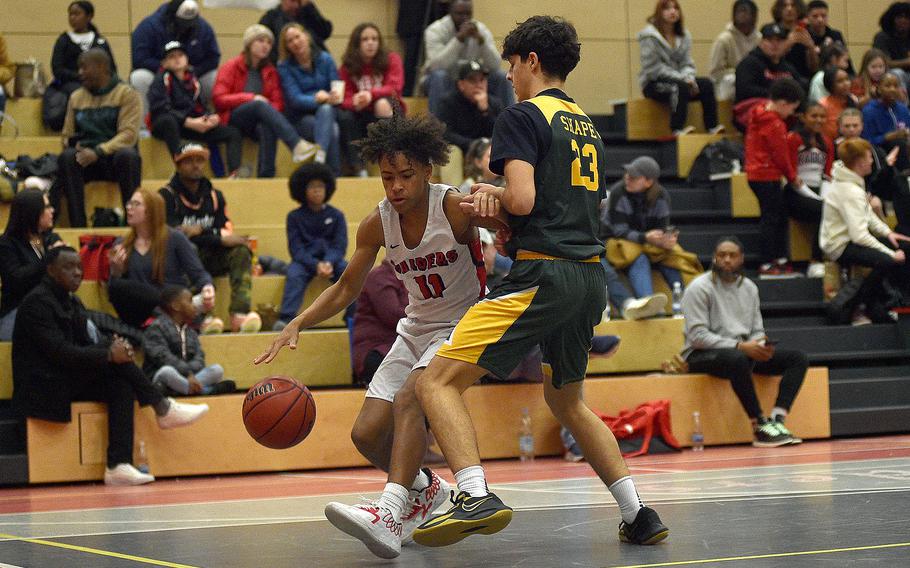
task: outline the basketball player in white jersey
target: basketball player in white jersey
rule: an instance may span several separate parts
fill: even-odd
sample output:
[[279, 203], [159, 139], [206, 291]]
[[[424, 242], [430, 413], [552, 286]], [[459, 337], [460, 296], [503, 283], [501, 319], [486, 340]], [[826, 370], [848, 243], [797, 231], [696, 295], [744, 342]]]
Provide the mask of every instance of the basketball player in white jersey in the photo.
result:
[[474, 218], [470, 199], [449, 186], [428, 183], [434, 165], [448, 162], [448, 147], [442, 136], [445, 126], [431, 118], [393, 118], [374, 123], [360, 144], [364, 159], [379, 163], [386, 198], [360, 224], [356, 238], [356, 249], [341, 277], [288, 325], [254, 363], [271, 362], [285, 344], [295, 350], [300, 330], [311, 327], [344, 309], [357, 298], [382, 246], [408, 292], [409, 303], [397, 327], [398, 338], [374, 375], [351, 434], [356, 446], [374, 465], [390, 474], [380, 501], [353, 506], [330, 502], [326, 508], [326, 517], [341, 530], [363, 541], [374, 554], [387, 559], [399, 556], [402, 539], [408, 540], [414, 528], [429, 518], [429, 514], [447, 501], [450, 486], [428, 468], [419, 469], [427, 446], [426, 422], [414, 392], [415, 381], [468, 308], [486, 293], [485, 272], [475, 221], [493, 228], [504, 227], [504, 219]]

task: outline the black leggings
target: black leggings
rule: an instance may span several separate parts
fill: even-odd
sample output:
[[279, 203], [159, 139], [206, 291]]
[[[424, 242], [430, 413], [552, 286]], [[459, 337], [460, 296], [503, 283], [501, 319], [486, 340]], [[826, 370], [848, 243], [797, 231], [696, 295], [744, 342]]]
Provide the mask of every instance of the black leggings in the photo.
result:
[[699, 90], [698, 94], [693, 97], [690, 93], [690, 85], [683, 81], [663, 80], [650, 82], [642, 89], [645, 97], [670, 105], [671, 114], [670, 126], [673, 131], [684, 129], [686, 123], [689, 103], [694, 97], [701, 102], [703, 109], [704, 127], [709, 130], [717, 126], [718, 122], [717, 104], [713, 84], [710, 79], [699, 77], [695, 79]]
[[802, 351], [776, 349], [773, 357], [765, 362], [758, 362], [751, 359], [742, 352], [734, 348], [698, 350], [692, 352], [687, 359], [690, 371], [709, 374], [729, 380], [741, 404], [750, 418], [759, 418], [762, 413], [753, 382], [752, 374], [782, 375], [775, 406], [789, 410], [803, 382], [808, 366], [807, 356]]
[[160, 302], [160, 290], [149, 284], [124, 278], [110, 279], [108, 287], [108, 296], [119, 317], [128, 324], [141, 329], [143, 323], [151, 316]]

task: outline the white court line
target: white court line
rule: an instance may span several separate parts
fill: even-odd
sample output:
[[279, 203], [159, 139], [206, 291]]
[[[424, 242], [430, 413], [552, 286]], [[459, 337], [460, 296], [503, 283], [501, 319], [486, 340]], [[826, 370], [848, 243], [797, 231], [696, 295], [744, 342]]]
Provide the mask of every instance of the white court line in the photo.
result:
[[21, 567], [8, 564], [0, 563], [0, 568], [23, 568]]
[[300, 473], [299, 474], [291, 473], [281, 473], [280, 477], [296, 478], [327, 479], [349, 481], [359, 481], [365, 483], [384, 483], [387, 481], [387, 477], [370, 477], [340, 476]]
[[[286, 523], [286, 521], [244, 523], [240, 522], [190, 527], [157, 528], [115, 531], [100, 533], [77, 533], [61, 535], [57, 534], [23, 537], [33, 539], [53, 539], [86, 537], [107, 535], [140, 534], [170, 531], [179, 531], [203, 529], [226, 528], [249, 526], [263, 526]], [[738, 498], [734, 498], [714, 500], [716, 502], [728, 502], [760, 500], [824, 497], [846, 495], [859, 495], [873, 493], [894, 492], [892, 491], [858, 491], [847, 493], [825, 493], [813, 495], [788, 495], [760, 497], [743, 496]], [[594, 503], [556, 506], [514, 507], [514, 511], [540, 511], [584, 509], [618, 508], [615, 503]], [[294, 522], [300, 523], [319, 522], [326, 521], [324, 516], [318, 517], [303, 517]], [[699, 502], [691, 500], [679, 500], [660, 503], [664, 505], [685, 505]], [[4, 542], [18, 542], [11, 539], [0, 539], [0, 545]], [[571, 526], [602, 521], [602, 519], [588, 521]]]

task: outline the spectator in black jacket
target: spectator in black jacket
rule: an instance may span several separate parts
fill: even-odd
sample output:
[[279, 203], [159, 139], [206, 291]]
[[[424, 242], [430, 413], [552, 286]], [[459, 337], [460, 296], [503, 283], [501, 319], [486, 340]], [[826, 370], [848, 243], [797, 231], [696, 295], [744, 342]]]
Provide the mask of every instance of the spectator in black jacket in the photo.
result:
[[[271, 30], [275, 38], [279, 38], [283, 27], [289, 23], [296, 22], [304, 26], [310, 33], [313, 40], [321, 51], [328, 51], [325, 42], [331, 35], [333, 28], [332, 22], [323, 17], [313, 0], [280, 0], [280, 4], [267, 12], [259, 19], [259, 24], [264, 25]], [[269, 56], [273, 64], [278, 62], [279, 42], [275, 41]]]
[[[783, 58], [787, 31], [778, 24], [767, 24], [761, 28], [762, 39], [758, 47], [748, 54], [736, 67], [736, 94], [735, 101], [738, 103], [751, 98], [768, 98], [771, 84], [778, 79], [786, 77], [801, 80], [797, 71]], [[809, 83], [801, 84], [805, 90]]]
[[806, 28], [805, 20], [807, 13], [807, 7], [803, 0], [775, 0], [771, 10], [774, 21], [788, 32], [784, 47], [784, 53], [783, 57], [797, 72], [801, 82], [807, 83], [818, 69], [819, 61], [813, 38]]
[[11, 341], [14, 324], [19, 305], [28, 292], [39, 284], [44, 275], [46, 254], [50, 249], [64, 244], [56, 233], [52, 232], [54, 210], [44, 192], [36, 189], [26, 189], [16, 194], [11, 203], [8, 222], [4, 233], [0, 238], [0, 303], [0, 341]]
[[252, 256], [247, 237], [234, 234], [232, 224], [227, 215], [226, 202], [223, 193], [213, 187], [210, 181], [204, 175], [204, 168], [210, 152], [201, 145], [191, 143], [183, 147], [174, 157], [176, 172], [167, 186], [158, 190], [164, 200], [167, 224], [183, 233], [196, 247], [203, 266], [211, 276], [229, 275], [231, 290], [231, 331], [258, 332], [261, 327], [261, 320], [259, 314], [250, 311], [251, 296]]
[[478, 138], [491, 137], [496, 118], [503, 108], [502, 102], [494, 95], [488, 95], [488, 71], [478, 61], [461, 61], [456, 70], [457, 90], [450, 93], [439, 103], [439, 117], [447, 126], [444, 136], [446, 141], [457, 146], [466, 154], [471, 143]]
[[62, 246], [49, 251], [47, 257], [47, 275], [23, 300], [14, 331], [12, 355], [14, 389], [13, 406], [23, 416], [58, 422], [70, 422], [72, 401], [100, 401], [108, 404], [108, 434], [107, 467], [103, 481], [109, 485], [138, 485], [155, 481], [153, 476], [139, 471], [131, 465], [133, 452], [134, 402], [154, 408], [159, 428], [166, 429], [188, 425], [202, 417], [209, 410], [208, 405], [192, 405], [179, 403], [162, 395], [135, 364], [133, 349], [124, 339], [116, 337], [111, 341], [101, 337], [96, 328], [88, 323], [85, 308], [75, 295], [82, 281], [82, 268], [79, 254], [73, 248]]
[[[69, 4], [68, 11], [68, 20], [72, 31], [62, 33], [58, 38], [54, 46], [51, 61], [51, 69], [56, 83], [55, 87], [64, 93], [67, 97], [80, 87], [81, 83], [78, 72], [78, 59], [81, 54], [89, 49], [97, 47], [106, 51], [110, 57], [112, 72], [116, 73], [116, 66], [110, 44], [100, 33], [92, 21], [94, 14], [94, 5], [87, 0], [77, 0]], [[54, 119], [60, 121], [56, 129], [62, 126], [63, 114]]]
[[[846, 40], [841, 32], [828, 26], [829, 6], [824, 0], [811, 0], [807, 5], [807, 29], [816, 47], [817, 51], [821, 54], [821, 50], [831, 44], [839, 44], [846, 49], [847, 45]], [[852, 62], [848, 60], [849, 64], [847, 70], [851, 77], [855, 76], [855, 71]], [[824, 60], [820, 58], [819, 66], [820, 70], [825, 64]]]
[[242, 133], [231, 125], [221, 125], [219, 115], [207, 112], [201, 93], [201, 85], [190, 67], [185, 49], [179, 41], [172, 41], [165, 45], [165, 54], [162, 64], [162, 69], [156, 76], [148, 92], [151, 130], [153, 136], [165, 141], [172, 157], [180, 152], [181, 138], [202, 141], [208, 144], [226, 143], [227, 161], [229, 176], [235, 176], [242, 160]]

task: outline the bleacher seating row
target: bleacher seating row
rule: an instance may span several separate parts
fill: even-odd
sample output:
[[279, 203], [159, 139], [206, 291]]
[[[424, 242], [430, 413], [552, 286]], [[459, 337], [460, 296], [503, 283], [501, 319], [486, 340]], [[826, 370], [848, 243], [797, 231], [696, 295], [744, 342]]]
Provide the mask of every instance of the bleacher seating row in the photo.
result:
[[[245, 433], [241, 418], [242, 394], [206, 398], [212, 410], [200, 422], [187, 428], [164, 431], [158, 430], [151, 409], [136, 410], [136, 439], [144, 441], [152, 473], [159, 477], [347, 467], [368, 465], [350, 441], [350, 429], [363, 401], [363, 390], [314, 391], [317, 413], [316, 425], [307, 439], [296, 447], [280, 451], [261, 447]], [[670, 399], [672, 429], [679, 442], [687, 447], [692, 436], [692, 411], [700, 410], [705, 444], [710, 445], [750, 442], [752, 437], [748, 422], [727, 382], [704, 375], [686, 375], [621, 377], [587, 380], [585, 387], [586, 399], [591, 407], [615, 416], [621, 409], [634, 407], [646, 400]], [[34, 483], [94, 480], [103, 478], [107, 440], [106, 406], [96, 403], [73, 403], [73, 421], [63, 424], [31, 419], [27, 420], [29, 482]], [[558, 455], [563, 451], [559, 436], [559, 426], [545, 405], [540, 384], [508, 384], [469, 388], [464, 395], [477, 432], [481, 459], [516, 457], [521, 408], [529, 408], [535, 436], [535, 450], [538, 456]], [[787, 424], [804, 439], [829, 438], [827, 369], [811, 368]], [[761, 402], [770, 408], [776, 395], [777, 379], [758, 379], [756, 385]]]

